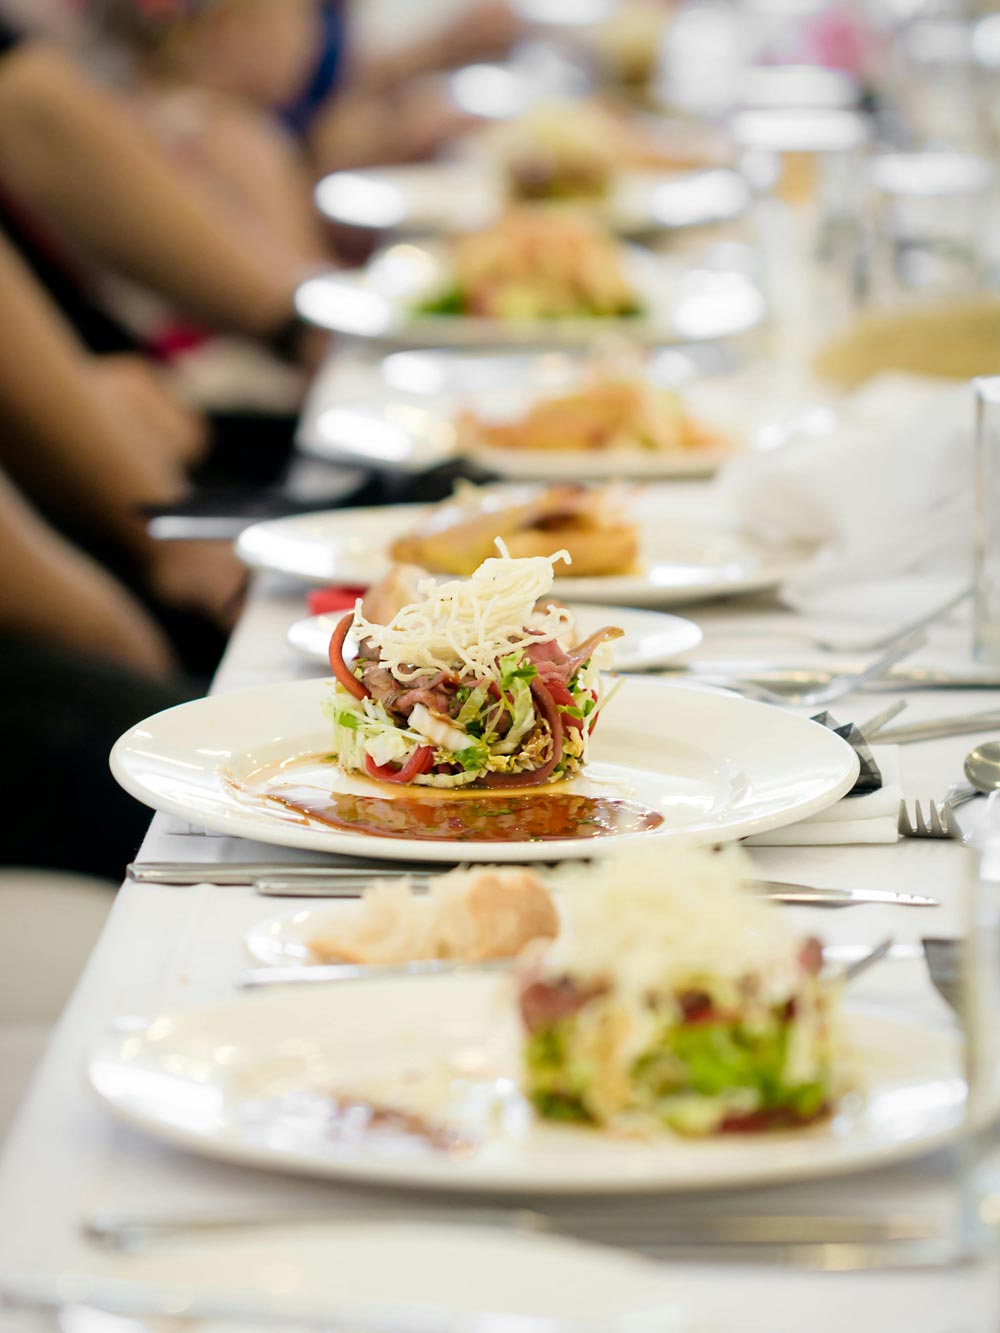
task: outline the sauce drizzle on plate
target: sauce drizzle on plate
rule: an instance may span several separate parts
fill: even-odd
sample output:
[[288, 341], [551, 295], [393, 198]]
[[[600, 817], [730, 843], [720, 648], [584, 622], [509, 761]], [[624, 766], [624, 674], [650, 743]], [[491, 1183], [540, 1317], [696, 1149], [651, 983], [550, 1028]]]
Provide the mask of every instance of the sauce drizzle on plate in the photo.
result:
[[336, 828], [379, 837], [433, 841], [478, 842], [530, 842], [596, 838], [649, 831], [665, 821], [660, 813], [635, 801], [570, 793], [543, 792], [532, 795], [466, 795], [459, 799], [384, 798], [339, 792], [328, 793], [309, 787], [288, 786], [266, 792], [265, 799], [305, 818]]

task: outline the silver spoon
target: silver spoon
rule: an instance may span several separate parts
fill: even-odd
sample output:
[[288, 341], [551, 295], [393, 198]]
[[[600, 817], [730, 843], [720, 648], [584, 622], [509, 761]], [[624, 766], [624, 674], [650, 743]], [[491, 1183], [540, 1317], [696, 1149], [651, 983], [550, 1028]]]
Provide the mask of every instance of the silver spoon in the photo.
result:
[[964, 773], [977, 793], [987, 794], [1000, 789], [1000, 741], [988, 741], [980, 744], [969, 753], [964, 762]]
[[964, 763], [964, 773], [968, 780], [968, 784], [954, 783], [946, 794], [946, 803], [953, 808], [981, 794], [989, 795], [1000, 790], [1000, 741], [986, 741], [974, 748], [966, 757]]

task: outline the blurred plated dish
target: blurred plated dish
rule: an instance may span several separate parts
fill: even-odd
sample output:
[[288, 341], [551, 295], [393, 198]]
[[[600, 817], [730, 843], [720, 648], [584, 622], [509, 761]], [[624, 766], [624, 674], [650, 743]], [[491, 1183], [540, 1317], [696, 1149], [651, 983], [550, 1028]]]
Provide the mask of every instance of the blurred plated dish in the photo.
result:
[[625, 235], [726, 222], [742, 215], [750, 204], [749, 188], [738, 172], [722, 167], [723, 152], [704, 143], [698, 131], [685, 126], [668, 133], [661, 124], [623, 117], [591, 101], [541, 103], [513, 121], [485, 130], [467, 140], [458, 160], [334, 173], [320, 182], [315, 193], [319, 209], [334, 222], [367, 228], [422, 232], [460, 232], [493, 224], [511, 202], [579, 204], [610, 229]]
[[334, 332], [412, 347], [526, 345], [578, 346], [591, 344], [596, 333], [621, 333], [647, 345], [734, 337], [755, 328], [765, 316], [765, 302], [759, 289], [741, 272], [703, 267], [680, 269], [647, 250], [623, 245], [578, 211], [524, 206], [505, 215], [497, 225], [444, 243], [396, 244], [377, 254], [365, 268], [316, 275], [303, 281], [296, 294], [296, 307], [301, 318]]
[[[446, 574], [474, 568], [495, 536], [531, 535], [530, 514], [540, 515], [539, 533], [548, 532], [548, 550], [571, 541], [572, 510], [563, 509], [567, 521], [557, 523], [558, 507], [547, 501], [552, 518], [538, 502], [539, 488], [503, 487], [468, 491], [472, 499], [464, 513], [456, 498], [437, 506], [399, 505], [320, 512], [267, 521], [245, 529], [237, 540], [237, 552], [247, 565], [318, 585], [370, 586], [385, 578], [393, 562], [404, 559]], [[665, 606], [758, 591], [777, 586], [803, 564], [804, 554], [794, 550], [774, 552], [732, 529], [724, 515], [711, 503], [698, 503], [696, 497], [649, 492], [639, 492], [630, 503], [630, 533], [625, 551], [625, 525], [614, 523], [611, 535], [621, 530], [622, 572], [590, 575], [560, 570], [553, 584], [553, 596], [565, 601], [630, 606]], [[611, 554], [598, 527], [590, 543], [583, 514], [574, 538], [578, 556], [585, 540], [591, 553]], [[579, 489], [564, 486], [546, 488], [549, 496]], [[432, 546], [418, 539], [428, 528]], [[441, 569], [442, 548], [448, 569]]]
[[428, 880], [425, 893], [418, 893], [411, 878], [371, 881], [361, 898], [333, 909], [301, 910], [257, 923], [243, 938], [250, 957], [267, 966], [338, 963], [378, 966], [422, 960], [450, 960], [466, 962], [514, 958], [531, 940], [555, 938], [560, 924], [555, 904], [539, 875], [528, 867], [475, 867], [454, 869]]
[[[387, 387], [364, 399], [331, 398], [324, 407], [321, 386], [298, 439], [305, 453], [334, 460], [360, 460], [405, 471], [420, 471], [457, 457], [468, 457], [494, 475], [514, 479], [556, 479], [568, 473], [579, 478], [706, 476], [749, 442], [745, 422], [719, 410], [707, 385], [680, 388], [657, 377], [655, 360], [647, 361], [631, 349], [621, 348], [579, 359], [547, 357], [525, 360], [521, 382], [471, 388], [466, 392], [414, 401]], [[498, 364], [497, 379], [505, 373]]]
[[[951, 1029], [902, 1010], [839, 1001], [837, 985], [820, 976], [821, 942], [797, 938], [787, 916], [743, 893], [732, 856], [676, 846], [665, 858], [648, 846], [586, 867], [561, 867], [551, 878], [561, 893], [562, 927], [554, 943], [530, 944], [518, 964], [517, 980], [484, 972], [381, 978], [294, 990], [158, 1017], [148, 1028], [104, 1036], [90, 1055], [90, 1082], [112, 1112], [155, 1135], [212, 1157], [320, 1176], [426, 1188], [506, 1193], [672, 1193], [819, 1177], [901, 1161], [945, 1143], [962, 1127], [965, 1097], [959, 1045]], [[898, 1106], [903, 1099], [912, 1112], [901, 1125]]]
[[[333, 222], [374, 230], [392, 230], [406, 234], [463, 232], [493, 223], [507, 203], [503, 177], [495, 167], [473, 161], [462, 161], [380, 167], [334, 173], [318, 184], [315, 197], [322, 213]], [[677, 230], [731, 221], [745, 213], [749, 200], [746, 184], [736, 172], [722, 167], [669, 172], [652, 168], [632, 167], [617, 171], [604, 196], [589, 202], [588, 209], [616, 234], [627, 235]]]
[[[660, 612], [627, 608], [615, 608], [614, 621], [624, 632], [624, 637], [616, 644], [615, 668], [626, 671], [647, 670], [667, 664], [695, 648], [702, 640], [702, 631], [693, 621]], [[291, 647], [304, 656], [327, 667], [330, 636], [340, 615], [323, 614], [304, 618], [294, 623], [288, 630], [287, 638]], [[608, 621], [608, 607], [574, 603], [573, 610], [579, 635], [587, 637]]]

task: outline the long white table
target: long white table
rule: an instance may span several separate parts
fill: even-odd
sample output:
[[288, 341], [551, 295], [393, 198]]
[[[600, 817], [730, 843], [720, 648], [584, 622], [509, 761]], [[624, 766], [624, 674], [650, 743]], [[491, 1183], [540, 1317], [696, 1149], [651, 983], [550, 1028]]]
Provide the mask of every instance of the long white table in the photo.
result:
[[[241, 887], [174, 888], [124, 885], [107, 928], [61, 1022], [13, 1131], [0, 1170], [0, 1278], [54, 1277], [69, 1270], [128, 1276], [130, 1262], [101, 1255], [82, 1240], [77, 1227], [82, 1214], [97, 1207], [175, 1211], [321, 1204], [334, 1216], [349, 1217], [364, 1193], [213, 1163], [176, 1151], [112, 1120], [83, 1084], [87, 1047], [123, 1014], [143, 1017], [232, 997], [232, 977], [246, 961], [240, 941], [245, 928], [282, 907]], [[897, 1327], [921, 1330], [995, 1328], [1000, 1317], [1000, 1284], [987, 1268], [883, 1274], [839, 1274], [669, 1263], [664, 1278], [681, 1305], [693, 1309], [707, 1328], [798, 1328], [805, 1317], [814, 1329]], [[873, 942], [890, 932], [898, 941], [957, 931], [967, 855], [955, 842], [903, 841], [895, 845], [755, 849], [753, 856], [764, 875], [818, 884], [867, 886], [929, 893], [943, 900], [941, 909], [857, 908], [830, 914], [801, 908], [800, 920], [829, 940]], [[875, 1174], [717, 1199], [719, 1209], [888, 1209], [946, 1200], [945, 1159], [934, 1158]], [[214, 686], [220, 692], [312, 672], [284, 643], [285, 628], [303, 612], [302, 592], [261, 577], [256, 584]], [[769, 636], [792, 619], [767, 597], [698, 608], [694, 613], [707, 632], [702, 657], [743, 650], [757, 630]], [[205, 859], [207, 881], [214, 862], [273, 857], [263, 845], [175, 831], [178, 823], [156, 816], [141, 852], [147, 860]], [[905, 790], [909, 796], [940, 796], [957, 773], [973, 737], [906, 746], [902, 751]], [[907, 719], [986, 708], [991, 698], [985, 692], [913, 692]], [[893, 696], [880, 693], [838, 702], [836, 712], [844, 718], [868, 716]], [[875, 972], [865, 984], [874, 996], [891, 993], [910, 964], [892, 963]], [[415, 1205], [406, 1195], [379, 1195], [386, 1218], [409, 1216]], [[961, 631], [945, 627], [936, 632], [947, 647]], [[934, 1004], [926, 981], [917, 1002]]]

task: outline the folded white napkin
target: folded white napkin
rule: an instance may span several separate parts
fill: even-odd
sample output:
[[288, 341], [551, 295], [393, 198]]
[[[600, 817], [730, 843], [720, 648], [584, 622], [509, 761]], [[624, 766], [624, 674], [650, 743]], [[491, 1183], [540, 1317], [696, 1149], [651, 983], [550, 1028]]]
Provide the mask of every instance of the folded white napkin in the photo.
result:
[[842, 799], [816, 815], [745, 840], [749, 846], [776, 846], [896, 843], [899, 836], [897, 826], [899, 804], [902, 797], [899, 746], [872, 747], [872, 754], [882, 774], [884, 786], [878, 791]]
[[973, 394], [968, 385], [915, 394], [900, 384], [894, 391], [898, 404], [896, 413], [886, 413], [885, 393], [880, 403], [883, 425], [862, 414], [845, 414], [846, 425], [827, 436], [795, 435], [776, 450], [745, 454], [727, 466], [720, 481], [723, 494], [734, 513], [738, 528], [767, 544], [812, 546], [817, 554], [785, 587], [794, 596], [830, 585], [915, 570], [969, 565], [971, 545]]

